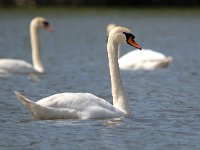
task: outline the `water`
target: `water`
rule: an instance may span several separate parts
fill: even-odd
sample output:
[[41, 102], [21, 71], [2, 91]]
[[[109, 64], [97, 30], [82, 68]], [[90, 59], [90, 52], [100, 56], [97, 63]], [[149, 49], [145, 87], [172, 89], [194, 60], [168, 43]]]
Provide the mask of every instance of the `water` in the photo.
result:
[[[57, 150], [66, 149], [75, 150], [80, 149], [84, 150], [91, 149], [134, 149], [151, 150], [160, 149], [164, 150], [171, 149], [177, 150], [200, 149], [200, 96], [199, 92], [200, 82], [200, 63], [199, 59], [200, 53], [200, 49], [199, 36], [200, 12], [191, 10], [163, 10], [165, 11], [141, 10], [139, 9], [135, 11], [129, 10], [118, 10], [110, 11], [106, 10], [98, 11], [58, 11], [25, 13], [21, 12], [2, 12], [0, 15], [1, 20], [0, 29], [0, 57], [15, 58], [23, 59], [31, 62], [30, 44], [28, 31], [29, 21], [37, 15], [41, 15], [47, 18], [55, 28], [55, 33], [48, 33], [41, 30], [41, 37], [43, 60], [47, 73], [41, 76], [35, 76], [15, 75], [0, 78], [0, 149], [4, 150], [39, 149], [48, 149]], [[55, 120], [39, 121], [34, 119], [16, 98], [12, 91], [20, 91], [34, 101], [53, 94], [63, 92], [90, 92], [111, 102], [111, 97], [109, 72], [107, 62], [106, 43], [106, 33], [105, 31], [106, 25], [111, 22], [132, 28], [136, 37], [136, 41], [144, 48], [150, 48], [161, 52], [174, 58], [172, 65], [166, 69], [162, 69], [150, 72], [142, 71], [133, 72], [129, 71], [122, 71], [121, 73], [126, 94], [129, 101], [133, 118], [98, 120]], [[133, 49], [129, 46], [122, 46], [122, 53], [124, 54]]]

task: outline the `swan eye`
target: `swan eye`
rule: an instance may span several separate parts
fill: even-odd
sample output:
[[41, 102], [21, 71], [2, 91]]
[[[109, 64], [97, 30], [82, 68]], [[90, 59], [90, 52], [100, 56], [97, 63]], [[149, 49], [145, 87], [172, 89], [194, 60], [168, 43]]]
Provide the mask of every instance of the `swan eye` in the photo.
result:
[[125, 34], [126, 38], [126, 40], [131, 39], [129, 38], [134, 39], [135, 39], [135, 36], [133, 34], [129, 33], [123, 32]]
[[43, 21], [43, 25], [45, 26], [49, 26], [49, 22], [45, 21]]

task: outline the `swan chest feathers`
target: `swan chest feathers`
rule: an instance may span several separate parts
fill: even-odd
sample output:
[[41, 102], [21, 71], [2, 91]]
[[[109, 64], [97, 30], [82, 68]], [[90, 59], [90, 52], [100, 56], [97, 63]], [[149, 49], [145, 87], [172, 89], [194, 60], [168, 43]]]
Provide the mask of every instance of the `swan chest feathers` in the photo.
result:
[[61, 94], [56, 94], [40, 100], [35, 103], [41, 107], [35, 107], [35, 109], [31, 109], [31, 110], [28, 108], [35, 117], [39, 119], [97, 119], [110, 118], [121, 117], [125, 116], [125, 114], [111, 105], [110, 103], [92, 94], [88, 93], [59, 93]]
[[33, 67], [32, 65], [23, 60], [9, 59], [0, 59], [0, 70], [4, 70], [5, 72], [12, 73], [22, 73], [22, 74], [37, 72]]

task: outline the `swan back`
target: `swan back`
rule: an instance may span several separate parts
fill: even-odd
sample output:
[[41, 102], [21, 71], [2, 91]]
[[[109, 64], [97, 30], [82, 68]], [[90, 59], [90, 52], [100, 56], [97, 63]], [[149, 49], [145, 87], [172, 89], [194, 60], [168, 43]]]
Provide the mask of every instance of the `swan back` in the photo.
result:
[[92, 94], [88, 93], [59, 93], [61, 94], [56, 94], [46, 98], [40, 100], [36, 103], [43, 106], [48, 107], [59, 109], [63, 109], [67, 108], [68, 110], [72, 110], [76, 112], [79, 119], [80, 118], [109, 118], [112, 116], [122, 115], [122, 112], [118, 110], [114, 107], [108, 102]]
[[154, 51], [153, 51], [149, 49], [143, 49], [142, 51], [138, 50], [134, 50], [126, 54], [119, 58], [119, 63], [120, 69], [128, 70], [129, 69], [136, 70], [140, 69], [145, 70], [152, 70], [158, 68], [164, 68], [168, 66], [171, 62], [172, 61], [172, 57], [168, 56], [165, 56], [164, 54]]
[[22, 60], [12, 59], [7, 59], [3, 58], [5, 59], [0, 59], [0, 69], [7, 73], [19, 73], [23, 74], [37, 72], [32, 66], [31, 64], [26, 62], [27, 61]]

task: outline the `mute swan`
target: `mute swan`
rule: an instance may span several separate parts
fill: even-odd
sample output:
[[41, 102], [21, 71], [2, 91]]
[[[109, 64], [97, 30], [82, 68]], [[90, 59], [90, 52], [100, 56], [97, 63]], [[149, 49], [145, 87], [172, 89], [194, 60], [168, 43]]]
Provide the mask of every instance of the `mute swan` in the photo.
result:
[[49, 31], [52, 31], [52, 27], [50, 26], [48, 21], [44, 18], [40, 17], [36, 17], [31, 21], [30, 28], [30, 32], [32, 51], [32, 56], [33, 66], [29, 63], [23, 60], [12, 59], [6, 58], [0, 59], [0, 70], [4, 71], [2, 72], [13, 73], [19, 73], [23, 74], [36, 72], [39, 73], [44, 73], [44, 68], [41, 59], [40, 52], [40, 48], [39, 33], [39, 29], [45, 29]]
[[113, 101], [113, 105], [105, 100], [94, 95], [89, 93], [64, 93], [56, 94], [40, 100], [36, 102], [34, 102], [17, 92], [14, 92], [18, 98], [23, 104], [32, 114], [36, 119], [99, 119], [110, 118], [123, 117], [130, 116], [130, 111], [128, 106], [128, 102], [126, 101], [120, 76], [118, 61], [118, 45], [126, 42], [131, 45], [137, 48], [142, 49], [134, 40], [134, 36], [132, 35], [130, 30], [124, 27], [118, 27], [111, 31], [108, 37], [107, 47], [109, 64], [111, 80], [112, 91]]
[[[142, 51], [138, 50], [134, 50], [120, 57], [120, 51], [119, 49], [118, 57], [119, 65], [120, 69], [125, 70], [153, 70], [159, 68], [164, 68], [168, 66], [172, 61], [172, 57], [170, 56], [165, 56], [164, 54], [148, 49], [143, 49]], [[107, 34], [113, 29], [118, 26], [112, 23], [107, 25]]]

